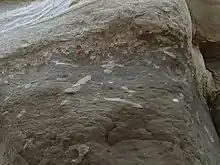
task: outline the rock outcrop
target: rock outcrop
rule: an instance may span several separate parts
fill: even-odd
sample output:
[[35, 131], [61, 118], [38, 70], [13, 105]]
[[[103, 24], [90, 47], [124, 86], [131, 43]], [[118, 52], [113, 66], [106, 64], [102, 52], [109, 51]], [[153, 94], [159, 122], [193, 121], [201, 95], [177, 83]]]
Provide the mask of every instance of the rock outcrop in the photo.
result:
[[195, 0], [193, 1], [188, 1], [188, 5], [191, 12], [193, 22], [194, 32], [194, 41], [198, 46], [204, 58], [206, 66], [209, 71], [207, 73], [209, 74], [203, 74], [207, 81], [207, 76], [209, 77], [207, 82], [212, 82], [210, 83], [204, 83], [202, 80], [199, 86], [205, 86], [202, 84], [209, 84], [209, 87], [206, 87], [205, 93], [208, 94], [207, 100], [214, 120], [216, 125], [217, 130], [220, 134], [219, 122], [220, 124], [219, 115], [219, 99], [220, 80], [219, 82], [220, 74], [220, 63], [219, 56], [220, 38], [219, 27], [220, 23], [219, 22], [220, 18], [219, 14], [219, 10], [220, 0]]
[[[191, 18], [187, 3], [182, 0], [147, 1], [137, 0], [85, 0], [69, 2], [60, 0], [53, 3], [65, 4], [63, 10], [54, 10], [55, 5], [46, 12], [38, 15], [33, 8], [29, 7], [32, 12], [11, 12], [6, 15], [0, 15], [0, 53], [1, 57], [0, 64], [1, 73], [0, 86], [0, 119], [1, 123], [0, 164], [5, 165], [68, 165], [72, 164], [89, 165], [143, 165], [147, 164], [164, 165], [219, 165], [220, 153], [219, 139], [215, 130], [206, 100], [212, 93], [216, 93], [217, 89], [211, 73], [207, 71], [198, 45], [192, 45], [192, 36], [193, 32]], [[47, 0], [35, 8], [47, 5]]]
[[187, 0], [188, 2], [189, 8], [191, 12], [192, 18], [194, 22], [194, 25], [195, 31], [200, 38], [204, 39], [204, 41], [208, 40], [213, 42], [220, 41], [220, 33], [219, 29], [220, 25], [220, 1], [218, 0]]

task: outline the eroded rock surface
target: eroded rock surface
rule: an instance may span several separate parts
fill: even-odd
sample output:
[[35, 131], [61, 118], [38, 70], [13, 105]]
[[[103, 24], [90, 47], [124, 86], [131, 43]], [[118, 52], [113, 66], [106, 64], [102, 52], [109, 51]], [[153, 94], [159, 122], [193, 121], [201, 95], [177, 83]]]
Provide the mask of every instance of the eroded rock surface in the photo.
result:
[[[193, 22], [194, 32], [194, 41], [198, 46], [204, 58], [206, 67], [210, 71], [204, 77], [209, 77], [210, 82], [205, 91], [209, 93], [207, 98], [217, 130], [219, 130], [220, 126], [219, 124], [220, 122], [219, 118], [220, 112], [218, 108], [220, 104], [219, 100], [220, 78], [220, 62], [219, 58], [220, 46], [219, 40], [220, 42], [219, 23], [220, 17], [219, 12], [219, 8], [220, 0], [188, 0], [188, 4], [191, 14]], [[202, 80], [199, 86], [203, 86], [208, 83], [203, 83]], [[199, 79], [205, 79], [203, 78], [196, 78]], [[197, 68], [197, 72], [200, 72]], [[212, 75], [211, 77], [207, 75]]]
[[[4, 30], [9, 25], [7, 21], [1, 24], [0, 47], [1, 56], [0, 67], [1, 71], [0, 88], [1, 136], [0, 155], [0, 164], [19, 165], [68, 165], [72, 164], [91, 165], [143, 165], [147, 164], [164, 165], [218, 165], [220, 152], [219, 140], [212, 122], [206, 102], [202, 99], [201, 94], [207, 93], [204, 86], [197, 87], [201, 79], [206, 85], [213, 82], [206, 75], [206, 70], [199, 51], [192, 44], [192, 27], [190, 15], [186, 4], [183, 0], [146, 1], [128, 0], [124, 1], [112, 0], [104, 1], [94, 0], [92, 1], [75, 1], [62, 13], [53, 18], [47, 19], [39, 19], [35, 22], [24, 22], [13, 28]], [[196, 71], [199, 67], [204, 69], [200, 72]], [[15, 21], [13, 12], [10, 17]], [[200, 54], [200, 60], [195, 57]]]
[[200, 38], [203, 38], [204, 40], [215, 41], [220, 41], [220, 33], [219, 29], [220, 25], [220, 1], [218, 0], [187, 0], [188, 2], [189, 8], [191, 12], [192, 18], [194, 22], [195, 26], [195, 30]]

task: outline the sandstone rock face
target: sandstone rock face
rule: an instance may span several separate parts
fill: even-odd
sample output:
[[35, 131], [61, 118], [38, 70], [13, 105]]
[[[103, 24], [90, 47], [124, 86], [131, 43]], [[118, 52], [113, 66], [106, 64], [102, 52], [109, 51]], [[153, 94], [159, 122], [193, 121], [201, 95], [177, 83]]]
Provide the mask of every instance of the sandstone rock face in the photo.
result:
[[[203, 74], [201, 72], [205, 73], [206, 68], [201, 70], [202, 69], [197, 69], [197, 80], [205, 80], [203, 79], [209, 80], [205, 82], [211, 82], [209, 83], [203, 83], [203, 81], [200, 81], [199, 85], [198, 85], [200, 89], [205, 84], [205, 91], [202, 91], [203, 95], [208, 95], [210, 104], [210, 108], [215, 121], [217, 129], [219, 133], [219, 126], [220, 120], [218, 116], [220, 115], [219, 107], [219, 103], [220, 75], [220, 62], [219, 57], [220, 43], [219, 44], [220, 39], [219, 22], [220, 18], [219, 14], [219, 10], [220, 0], [188, 0], [187, 2], [190, 10], [193, 22], [194, 32], [195, 37], [194, 39], [197, 43], [205, 60], [206, 66], [209, 71], [208, 74]], [[200, 76], [202, 75], [206, 75], [206, 76]], [[211, 78], [210, 74], [212, 75]], [[209, 78], [207, 79], [208, 75]]]
[[208, 99], [209, 98], [215, 97], [215, 96], [218, 91], [218, 85], [216, 85], [215, 80], [215, 78], [213, 78], [212, 72], [211, 72], [206, 68], [205, 63], [203, 57], [203, 56], [200, 51], [198, 47], [193, 47], [191, 51], [192, 56], [192, 60], [194, 68], [196, 68], [194, 74], [195, 72], [195, 77], [197, 85], [197, 88], [201, 95]]
[[220, 41], [220, 29], [219, 31], [220, 23], [220, 0], [188, 0], [188, 2], [189, 8], [191, 12], [192, 18], [194, 21], [195, 25], [195, 29], [200, 37], [201, 37], [205, 40], [215, 41]]
[[[5, 165], [68, 165], [72, 164], [89, 165], [144, 165], [148, 164], [163, 165], [219, 165], [220, 153], [219, 139], [217, 135], [206, 103], [201, 96], [207, 88], [196, 84], [206, 84], [210, 87], [213, 82], [207, 72], [199, 50], [192, 45], [192, 26], [190, 14], [186, 3], [181, 0], [148, 1], [136, 0], [94, 0], [86, 1], [82, 0], [70, 3], [61, 10], [54, 16], [49, 10], [41, 17], [36, 17], [36, 13], [32, 12], [32, 17], [37, 19], [31, 22], [25, 13], [16, 14], [11, 12], [6, 16], [0, 14], [0, 51], [1, 55], [0, 66], [1, 71], [0, 88], [0, 119], [1, 123], [0, 164]], [[42, 1], [42, 6], [51, 1]], [[7, 17], [14, 21], [9, 23]]]

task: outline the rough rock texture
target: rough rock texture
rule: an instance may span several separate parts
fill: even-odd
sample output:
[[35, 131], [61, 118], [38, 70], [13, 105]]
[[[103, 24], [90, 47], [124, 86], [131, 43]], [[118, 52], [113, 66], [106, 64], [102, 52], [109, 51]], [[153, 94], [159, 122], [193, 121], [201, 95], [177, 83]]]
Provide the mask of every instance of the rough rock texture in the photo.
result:
[[5, 1], [7, 2], [3, 1], [0, 1], [0, 13], [1, 13], [13, 10], [20, 7], [26, 6], [31, 3], [29, 2], [30, 3], [27, 2], [22, 2], [24, 3], [19, 2], [21, 3], [15, 2], [9, 2]]
[[0, 67], [1, 71], [0, 88], [0, 110], [1, 114], [0, 137], [0, 164], [5, 165], [68, 165], [72, 164], [89, 165], [144, 165], [148, 164], [163, 165], [216, 165], [220, 163], [220, 152], [219, 139], [212, 122], [208, 107], [201, 94], [208, 94], [209, 88], [205, 88], [204, 84], [211, 88], [212, 79], [205, 67], [200, 52], [197, 47], [192, 46], [192, 27], [191, 18], [186, 3], [182, 0], [147, 1], [137, 0], [95, 0], [91, 1], [75, 1], [64, 13], [46, 20], [42, 19], [22, 24], [18, 24], [25, 15], [8, 15], [18, 26], [6, 29], [9, 25], [6, 18], [1, 15], [0, 34], [0, 50], [1, 54]]
[[215, 80], [213, 77], [212, 72], [211, 72], [206, 68], [205, 63], [203, 57], [203, 56], [200, 51], [198, 47], [193, 47], [191, 52], [192, 54], [192, 60], [193, 64], [196, 69], [195, 70], [195, 75], [197, 86], [197, 88], [201, 95], [202, 95], [206, 98], [213, 97], [218, 90], [217, 89], [216, 85]]
[[[206, 78], [197, 78], [198, 80], [207, 79], [208, 75], [209, 79], [207, 82], [210, 82], [207, 89], [201, 93], [205, 96], [207, 96], [208, 103], [217, 129], [219, 133], [220, 127], [220, 118], [217, 116], [220, 116], [220, 112], [218, 107], [220, 106], [219, 98], [220, 82], [220, 62], [219, 58], [220, 46], [220, 33], [219, 29], [220, 25], [220, 17], [219, 12], [220, 12], [219, 8], [220, 2], [219, 0], [188, 0], [187, 2], [190, 10], [193, 22], [194, 39], [194, 43], [197, 44], [204, 58], [206, 66], [209, 71], [208, 74], [204, 74], [199, 73], [197, 77], [201, 77], [200, 75], [207, 75], [202, 77]], [[200, 81], [199, 86], [204, 86], [204, 81]], [[197, 73], [201, 72], [201, 68], [199, 72], [197, 68]], [[202, 72], [205, 73], [206, 71]], [[204, 70], [204, 66], [203, 69]]]
[[220, 41], [220, 0], [187, 0], [188, 2], [189, 8], [191, 12], [192, 18], [194, 22], [195, 26], [195, 30], [200, 38], [202, 38], [205, 40], [215, 41]]

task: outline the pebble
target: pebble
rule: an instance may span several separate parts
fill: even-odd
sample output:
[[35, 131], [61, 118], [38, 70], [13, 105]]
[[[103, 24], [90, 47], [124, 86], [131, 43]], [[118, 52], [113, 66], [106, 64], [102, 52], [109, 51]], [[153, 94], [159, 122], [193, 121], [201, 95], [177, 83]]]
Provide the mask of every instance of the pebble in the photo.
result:
[[172, 101], [178, 103], [179, 101], [179, 100], [174, 98]]
[[64, 100], [61, 102], [61, 106], [68, 105], [72, 102], [69, 100]]
[[75, 85], [77, 86], [74, 86], [70, 88], [65, 89], [64, 92], [70, 94], [74, 94], [78, 92], [81, 88], [81, 86], [79, 85]]
[[93, 60], [97, 57], [95, 56], [90, 56], [90, 59]]
[[80, 86], [85, 84], [92, 79], [91, 75], [88, 75], [82, 78], [75, 84], [71, 87], [64, 90], [64, 92], [69, 94], [73, 94], [77, 92], [81, 89], [82, 86]]
[[8, 114], [10, 112], [6, 111], [4, 112], [3, 112], [2, 116], [3, 114], [3, 116]]
[[108, 69], [105, 69], [104, 72], [105, 73], [109, 74], [112, 73], [112, 70]]
[[89, 81], [90, 81], [92, 77], [90, 76], [92, 75], [88, 75], [84, 77], [78, 81], [75, 85], [78, 86], [76, 85], [81, 85], [85, 84]]
[[122, 89], [129, 93], [134, 93], [137, 92], [133, 90], [129, 90], [128, 87], [124, 86], [122, 86], [121, 89]]
[[5, 79], [4, 84], [8, 84], [8, 81], [6, 80]]
[[19, 118], [23, 116], [26, 112], [26, 110], [24, 109], [18, 114], [17, 118]]
[[161, 68], [155, 64], [153, 66], [157, 69]]
[[26, 84], [25, 87], [27, 89], [31, 88], [32, 85], [30, 84]]
[[180, 97], [184, 97], [185, 96], [181, 93], [179, 93]]

